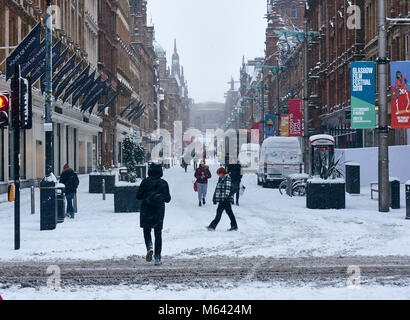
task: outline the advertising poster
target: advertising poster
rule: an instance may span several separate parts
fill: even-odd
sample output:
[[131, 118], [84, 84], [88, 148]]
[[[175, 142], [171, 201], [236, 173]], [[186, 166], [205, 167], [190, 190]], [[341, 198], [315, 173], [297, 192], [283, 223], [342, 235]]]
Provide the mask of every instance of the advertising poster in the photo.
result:
[[375, 128], [376, 124], [375, 101], [375, 62], [352, 62], [351, 65], [351, 129], [371, 129]]
[[302, 121], [303, 117], [302, 108], [302, 100], [300, 99], [292, 99], [294, 100], [289, 100], [289, 136], [292, 137], [302, 136]]
[[401, 129], [410, 128], [410, 95], [409, 91], [410, 87], [410, 61], [404, 61], [400, 62], [390, 62], [391, 78], [391, 124], [392, 128], [397, 129]]
[[280, 136], [287, 137], [289, 136], [289, 117], [286, 113], [286, 115], [281, 115], [280, 126]]
[[266, 116], [265, 114], [265, 138], [271, 137], [275, 136], [275, 129], [274, 125], [275, 121], [275, 116], [271, 114], [267, 114]]

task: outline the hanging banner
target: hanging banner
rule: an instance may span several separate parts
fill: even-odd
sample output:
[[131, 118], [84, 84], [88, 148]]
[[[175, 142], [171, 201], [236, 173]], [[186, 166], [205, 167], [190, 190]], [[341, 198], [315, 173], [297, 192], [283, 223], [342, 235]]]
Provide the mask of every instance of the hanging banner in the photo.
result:
[[65, 102], [68, 98], [78, 87], [83, 85], [86, 80], [87, 80], [89, 75], [90, 65], [88, 65], [81, 73], [70, 85], [65, 91], [62, 101]]
[[351, 65], [351, 129], [371, 129], [375, 128], [376, 124], [375, 101], [375, 62], [352, 62]]
[[21, 42], [6, 59], [6, 81], [10, 78], [14, 71], [15, 66], [20, 64], [21, 66], [28, 59], [30, 54], [36, 49], [40, 47], [40, 39], [41, 23], [38, 23], [32, 30]]
[[392, 128], [397, 129], [403, 129], [410, 128], [410, 91], [409, 93], [410, 85], [410, 65], [410, 61], [403, 61], [399, 62], [390, 62], [391, 78], [391, 124]]
[[302, 136], [303, 119], [302, 106], [302, 100], [300, 99], [292, 99], [290, 100], [289, 101], [289, 136], [292, 137]]
[[75, 105], [78, 100], [81, 96], [87, 92], [94, 82], [95, 75], [96, 71], [94, 71], [88, 78], [81, 87], [76, 90], [73, 94], [72, 101], [72, 105]]
[[267, 114], [266, 116], [265, 114], [265, 138], [271, 137], [275, 136], [275, 125], [274, 127], [275, 120], [275, 116], [271, 114]]
[[288, 137], [289, 135], [289, 115], [285, 114], [286, 115], [281, 115], [280, 126], [280, 136], [284, 137]]

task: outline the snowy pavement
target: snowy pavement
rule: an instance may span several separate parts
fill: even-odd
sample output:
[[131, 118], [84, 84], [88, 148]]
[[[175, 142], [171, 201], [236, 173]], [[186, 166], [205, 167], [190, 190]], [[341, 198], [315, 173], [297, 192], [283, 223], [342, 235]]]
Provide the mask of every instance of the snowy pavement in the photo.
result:
[[[246, 257], [258, 256], [273, 257], [381, 255], [410, 255], [410, 220], [405, 220], [404, 193], [404, 186], [402, 186], [402, 209], [392, 210], [388, 213], [378, 213], [378, 202], [370, 199], [369, 189], [364, 187], [360, 196], [346, 196], [347, 210], [308, 210], [305, 206], [305, 198], [292, 198], [280, 195], [277, 189], [264, 189], [256, 185], [256, 175], [245, 175], [243, 181], [247, 189], [240, 201], [240, 207], [233, 207], [239, 226], [239, 232], [225, 232], [229, 225], [229, 218], [224, 214], [216, 232], [210, 233], [205, 228], [215, 216], [216, 207], [211, 204], [211, 197], [217, 180], [215, 172], [216, 166], [211, 167], [213, 175], [209, 185], [208, 204], [204, 207], [198, 207], [196, 194], [193, 190], [193, 169], [190, 165], [187, 175], [179, 166], [165, 171], [165, 177], [170, 185], [172, 200], [166, 207], [163, 240], [163, 256], [184, 258], [220, 255]], [[67, 220], [52, 231], [40, 231], [39, 194], [37, 190], [36, 215], [30, 215], [29, 189], [22, 192], [21, 228], [21, 250], [13, 251], [13, 203], [0, 203], [0, 261], [55, 260], [80, 259], [93, 260], [116, 258], [124, 258], [135, 255], [143, 255], [145, 250], [138, 213], [114, 213], [113, 195], [107, 195], [107, 201], [102, 201], [101, 195], [88, 193], [88, 176], [82, 176], [79, 192], [79, 212], [74, 220]]]
[[[209, 185], [208, 203], [203, 207], [198, 207], [197, 195], [193, 190], [193, 169], [191, 165], [186, 174], [179, 166], [166, 170], [164, 178], [169, 182], [172, 200], [166, 207], [163, 238], [163, 266], [157, 269], [143, 260], [145, 249], [138, 213], [114, 213], [113, 195], [108, 195], [105, 202], [100, 194], [88, 194], [88, 176], [80, 176], [79, 211], [74, 220], [67, 220], [52, 231], [40, 231], [39, 192], [36, 192], [36, 215], [30, 215], [29, 190], [22, 190], [21, 250], [13, 251], [13, 203], [0, 203], [0, 294], [6, 299], [241, 299], [409, 299], [410, 273], [410, 220], [405, 220], [404, 185], [401, 190], [401, 209], [379, 214], [377, 201], [370, 199], [369, 188], [363, 187], [360, 196], [346, 195], [347, 208], [343, 210], [308, 210], [305, 206], [305, 198], [292, 198], [280, 195], [277, 189], [265, 189], [256, 185], [256, 175], [245, 175], [243, 181], [247, 189], [238, 206], [233, 207], [239, 226], [239, 232], [227, 232], [229, 220], [225, 213], [215, 233], [204, 229], [215, 216], [216, 207], [210, 203], [216, 183], [216, 166], [210, 167], [213, 175]], [[57, 291], [45, 287], [48, 275], [45, 268], [51, 264], [61, 267], [63, 287]], [[363, 273], [363, 285], [358, 289], [347, 288], [346, 281], [349, 276], [346, 268], [351, 265], [358, 265]], [[343, 259], [343, 263], [334, 263]]]

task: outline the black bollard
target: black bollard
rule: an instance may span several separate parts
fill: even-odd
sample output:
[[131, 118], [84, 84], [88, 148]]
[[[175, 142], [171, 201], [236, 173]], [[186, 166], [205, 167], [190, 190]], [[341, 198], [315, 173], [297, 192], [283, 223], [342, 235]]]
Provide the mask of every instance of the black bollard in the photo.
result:
[[55, 230], [57, 223], [57, 200], [55, 186], [55, 181], [47, 181], [45, 177], [40, 183], [40, 231], [47, 230]]
[[390, 182], [390, 207], [393, 209], [400, 209], [400, 181], [392, 179]]

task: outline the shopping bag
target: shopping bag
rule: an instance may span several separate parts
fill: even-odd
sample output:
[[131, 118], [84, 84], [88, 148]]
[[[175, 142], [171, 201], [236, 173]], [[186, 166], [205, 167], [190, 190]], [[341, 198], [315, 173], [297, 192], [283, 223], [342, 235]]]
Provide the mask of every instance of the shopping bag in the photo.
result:
[[198, 191], [197, 182], [194, 182], [194, 186], [193, 187], [195, 192], [197, 192]]
[[246, 187], [241, 183], [240, 182], [239, 194], [242, 196], [244, 194]]

